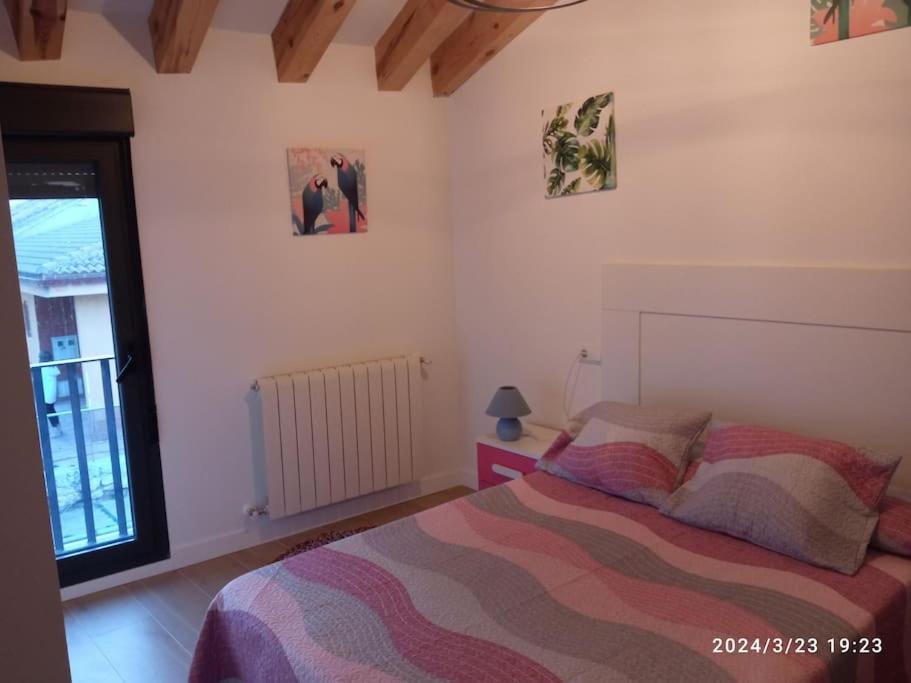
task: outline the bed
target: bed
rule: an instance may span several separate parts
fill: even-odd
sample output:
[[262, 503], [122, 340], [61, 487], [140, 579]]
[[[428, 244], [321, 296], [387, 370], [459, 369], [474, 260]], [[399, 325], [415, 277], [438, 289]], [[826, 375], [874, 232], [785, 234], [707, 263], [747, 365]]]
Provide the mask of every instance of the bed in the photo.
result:
[[191, 681], [397, 680], [528, 681], [902, 681], [908, 678], [910, 560], [871, 551], [863, 568], [853, 577], [808, 565], [739, 540], [681, 524], [644, 505], [625, 501], [540, 472], [287, 560], [236, 579], [219, 594], [207, 614], [191, 672]]
[[[685, 525], [651, 508], [540, 472], [273, 565], [233, 581], [216, 598], [207, 614], [191, 671], [193, 683], [313, 680], [600, 681], [905, 681], [911, 671], [911, 559], [870, 549], [860, 570], [853, 577], [813, 566], [725, 535]], [[911, 438], [911, 308], [911, 272], [850, 269], [611, 265], [603, 269], [601, 398], [629, 403], [713, 410], [720, 419], [756, 422], [870, 446], [883, 452], [907, 454]], [[911, 458], [907, 458], [894, 477], [906, 486], [911, 482]]]

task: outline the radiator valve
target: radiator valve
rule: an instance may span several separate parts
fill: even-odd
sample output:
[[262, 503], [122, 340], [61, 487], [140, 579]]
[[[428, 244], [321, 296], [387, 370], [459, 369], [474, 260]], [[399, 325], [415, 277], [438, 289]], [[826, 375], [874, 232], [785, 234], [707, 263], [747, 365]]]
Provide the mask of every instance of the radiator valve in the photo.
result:
[[243, 508], [244, 515], [253, 518], [267, 515], [268, 511], [266, 506], [255, 506], [251, 504], [246, 504]]

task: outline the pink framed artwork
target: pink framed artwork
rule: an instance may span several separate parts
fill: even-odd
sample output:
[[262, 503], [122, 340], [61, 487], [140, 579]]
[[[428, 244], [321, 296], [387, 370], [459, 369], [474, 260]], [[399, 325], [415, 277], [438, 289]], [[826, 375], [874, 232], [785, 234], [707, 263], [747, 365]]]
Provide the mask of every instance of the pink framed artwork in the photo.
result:
[[287, 150], [293, 235], [300, 236], [363, 233], [367, 231], [366, 160], [363, 150], [291, 148]]

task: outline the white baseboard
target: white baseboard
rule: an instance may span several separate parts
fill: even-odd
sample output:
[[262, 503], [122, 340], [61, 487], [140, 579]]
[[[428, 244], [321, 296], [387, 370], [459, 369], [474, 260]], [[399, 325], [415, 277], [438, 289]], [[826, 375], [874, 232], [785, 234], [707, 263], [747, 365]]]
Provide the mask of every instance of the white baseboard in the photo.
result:
[[191, 565], [341, 520], [456, 486], [466, 486], [477, 489], [476, 473], [470, 470], [455, 470], [430, 476], [417, 482], [340, 503], [292, 517], [273, 522], [265, 518], [251, 522], [247, 528], [233, 532], [208, 538], [194, 543], [174, 546], [171, 550], [171, 557], [167, 560], [61, 589], [61, 599], [65, 601]]

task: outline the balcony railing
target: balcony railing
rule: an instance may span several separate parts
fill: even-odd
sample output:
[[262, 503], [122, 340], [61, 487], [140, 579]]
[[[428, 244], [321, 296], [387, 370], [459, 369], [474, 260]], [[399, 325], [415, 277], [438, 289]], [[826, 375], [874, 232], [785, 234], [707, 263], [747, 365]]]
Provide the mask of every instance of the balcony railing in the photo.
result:
[[[112, 378], [113, 356], [52, 361], [31, 366], [42, 458], [55, 552], [58, 557], [129, 539], [134, 533], [127, 460], [125, 452], [120, 408], [115, 402], [115, 385]], [[57, 397], [51, 413], [45, 399], [43, 368], [56, 368], [59, 372]], [[66, 388], [68, 396], [62, 398], [61, 385]]]

